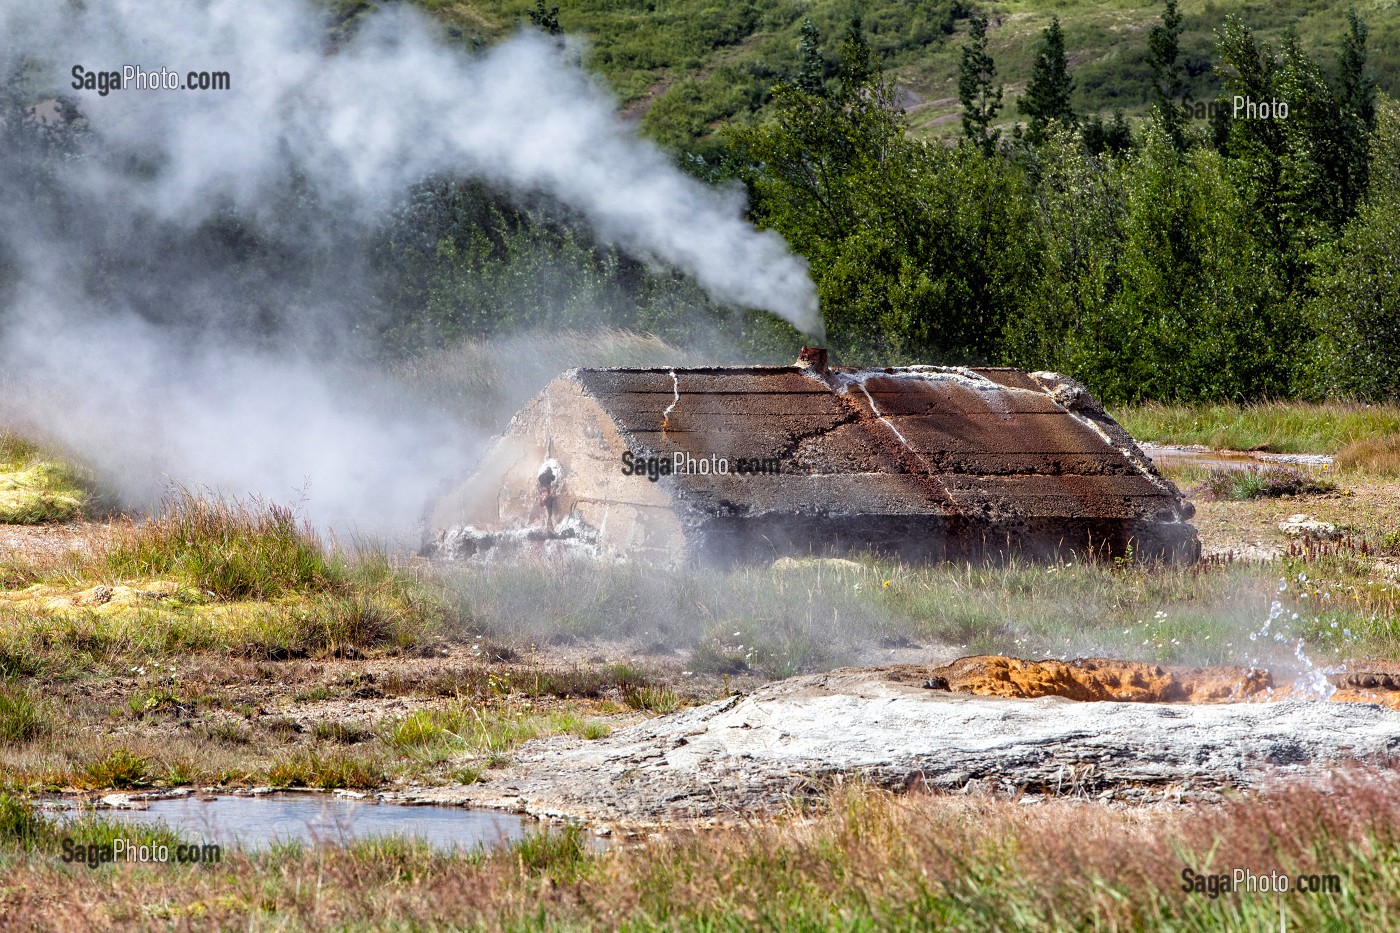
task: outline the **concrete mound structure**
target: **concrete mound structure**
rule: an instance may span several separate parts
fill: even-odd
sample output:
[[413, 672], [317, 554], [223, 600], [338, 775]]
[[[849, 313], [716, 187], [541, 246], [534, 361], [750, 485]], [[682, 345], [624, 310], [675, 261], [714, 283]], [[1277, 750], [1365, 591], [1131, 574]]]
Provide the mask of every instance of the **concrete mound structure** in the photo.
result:
[[1201, 553], [1189, 503], [1080, 384], [1064, 376], [1002, 368], [828, 368], [824, 351], [807, 349], [794, 366], [672, 369], [575, 369], [560, 376], [518, 413], [469, 479], [431, 511], [425, 553], [450, 559], [483, 556], [509, 548], [564, 550], [671, 565], [690, 562], [719, 566], [797, 556], [873, 552], [910, 562], [997, 559], [1013, 555], [1046, 560], [1078, 554], [1191, 562]]

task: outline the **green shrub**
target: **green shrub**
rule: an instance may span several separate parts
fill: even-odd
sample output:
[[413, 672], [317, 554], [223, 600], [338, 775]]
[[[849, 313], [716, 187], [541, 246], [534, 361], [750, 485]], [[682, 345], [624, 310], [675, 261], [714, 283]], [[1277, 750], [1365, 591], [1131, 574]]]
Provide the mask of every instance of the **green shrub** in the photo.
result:
[[88, 763], [84, 770], [89, 786], [98, 789], [126, 789], [149, 785], [151, 778], [146, 759], [131, 752], [124, 748], [118, 747], [104, 757]]

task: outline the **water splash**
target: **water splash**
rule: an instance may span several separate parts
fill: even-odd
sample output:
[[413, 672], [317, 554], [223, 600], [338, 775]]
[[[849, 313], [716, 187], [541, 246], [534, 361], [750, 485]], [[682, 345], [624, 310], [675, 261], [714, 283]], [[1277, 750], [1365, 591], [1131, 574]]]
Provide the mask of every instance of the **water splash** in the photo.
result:
[[[1288, 620], [1280, 623], [1286, 611], [1280, 599], [1274, 599], [1271, 604], [1268, 615], [1260, 629], [1249, 634], [1250, 642], [1271, 640], [1276, 643], [1283, 644], [1293, 641], [1292, 653], [1298, 665], [1298, 673], [1284, 699], [1314, 702], [1327, 701], [1337, 690], [1327, 675], [1339, 672], [1340, 668], [1323, 668], [1316, 664], [1307, 653], [1304, 640], [1295, 637], [1287, 631], [1287, 621], [1299, 620], [1299, 613], [1293, 612]], [[1288, 590], [1287, 580], [1280, 579], [1277, 592], [1281, 595]], [[1262, 664], [1258, 656], [1249, 659], [1249, 667], [1258, 669]], [[1267, 692], [1268, 699], [1272, 699], [1274, 691]]]
[[1295, 642], [1294, 655], [1303, 670], [1295, 681], [1288, 698], [1304, 701], [1327, 701], [1337, 692], [1337, 688], [1328, 678], [1328, 673], [1337, 673], [1335, 669], [1321, 669], [1304, 652], [1304, 641], [1300, 638]]

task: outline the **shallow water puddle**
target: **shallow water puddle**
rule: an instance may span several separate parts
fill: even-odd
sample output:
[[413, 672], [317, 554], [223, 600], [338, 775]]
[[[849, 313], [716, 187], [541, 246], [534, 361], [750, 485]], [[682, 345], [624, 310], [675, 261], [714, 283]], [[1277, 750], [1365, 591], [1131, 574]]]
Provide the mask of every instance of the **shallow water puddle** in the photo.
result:
[[420, 839], [440, 851], [489, 849], [520, 839], [539, 823], [532, 819], [509, 813], [461, 807], [397, 805], [318, 794], [296, 793], [255, 796], [185, 797], [147, 800], [143, 809], [100, 811], [104, 815], [135, 824], [162, 824], [190, 841], [209, 842], [251, 850], [264, 850], [279, 841], [294, 841], [306, 844], [340, 844], [354, 840], [386, 836], [402, 836]]
[[1246, 469], [1270, 466], [1329, 467], [1335, 460], [1332, 456], [1321, 454], [1281, 454], [1220, 450], [1188, 445], [1159, 445], [1140, 442], [1139, 447], [1157, 467], [1190, 464], [1210, 469]]

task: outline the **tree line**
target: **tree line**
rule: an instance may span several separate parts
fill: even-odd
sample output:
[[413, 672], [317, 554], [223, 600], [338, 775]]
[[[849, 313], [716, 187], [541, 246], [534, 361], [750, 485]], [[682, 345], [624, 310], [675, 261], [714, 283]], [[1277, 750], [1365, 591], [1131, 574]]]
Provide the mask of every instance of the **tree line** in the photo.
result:
[[[1291, 37], [1270, 49], [1238, 21], [1227, 21], [1216, 43], [1223, 96], [1205, 107], [1183, 98], [1177, 44], [1183, 17], [1171, 0], [1146, 36], [1152, 111], [1143, 121], [1076, 113], [1064, 30], [1053, 20], [1040, 39], [1031, 81], [1010, 110], [988, 44], [988, 19], [972, 10], [961, 61], [962, 136], [954, 145], [911, 137], [897, 91], [855, 20], [832, 57], [809, 22], [801, 30], [798, 68], [774, 87], [771, 119], [725, 130], [719, 154], [675, 153], [679, 164], [717, 185], [745, 185], [754, 222], [779, 232], [812, 266], [835, 360], [848, 363], [1006, 364], [1071, 373], [1109, 401], [1343, 397], [1400, 399], [1400, 107], [1379, 95], [1367, 71], [1367, 26], [1353, 10], [1337, 58], [1324, 68]], [[84, 150], [81, 118], [39, 120], [17, 80], [0, 87], [0, 190], [67, 229], [91, 230], [77, 274], [130, 309], [185, 307], [189, 302], [151, 299], [154, 283], [217, 279], [222, 313], [250, 331], [284, 340], [292, 310], [332, 302], [345, 313], [323, 316], [323, 328], [350, 327], [364, 346], [393, 357], [469, 337], [601, 323], [647, 331], [692, 347], [716, 338], [754, 358], [789, 359], [803, 338], [772, 316], [716, 305], [688, 280], [598, 244], [579, 220], [543, 200], [523, 203], [461, 178], [427, 179], [370, 227], [333, 242], [301, 235], [306, 228], [334, 229], [333, 206], [289, 182], [284, 223], [272, 230], [228, 210], [194, 231], [103, 232], [102, 217], [58, 181], [58, 165], [97, 154]], [[1234, 97], [1288, 103], [1286, 119], [1235, 117]], [[164, 265], [188, 254], [190, 275], [117, 275], [156, 254]], [[17, 282], [17, 258], [0, 253], [0, 297]], [[559, 11], [540, 2], [535, 27], [557, 34]]]
[[[1290, 35], [1278, 50], [1263, 45], [1239, 20], [1227, 21], [1216, 46], [1224, 91], [1202, 120], [1182, 98], [1176, 48], [1183, 17], [1172, 0], [1148, 36], [1153, 111], [1139, 126], [1075, 113], [1064, 34], [1057, 19], [1043, 32], [1031, 79], [1015, 110], [1026, 122], [999, 128], [1006, 104], [987, 43], [988, 20], [974, 13], [961, 59], [962, 141], [954, 147], [909, 137], [894, 85], [875, 65], [857, 24], [844, 39], [835, 78], [821, 83], [799, 76], [775, 89], [775, 118], [764, 125], [732, 131], [737, 165], [750, 190], [755, 219], [781, 232], [812, 264], [836, 355], [852, 360], [1003, 363], [1071, 373], [1111, 400], [1346, 396], [1373, 399], [1400, 396], [1400, 296], [1400, 111], [1378, 95], [1366, 68], [1366, 25], [1352, 10], [1337, 62], [1326, 71]], [[1235, 100], [1287, 103], [1287, 118], [1235, 116]]]

